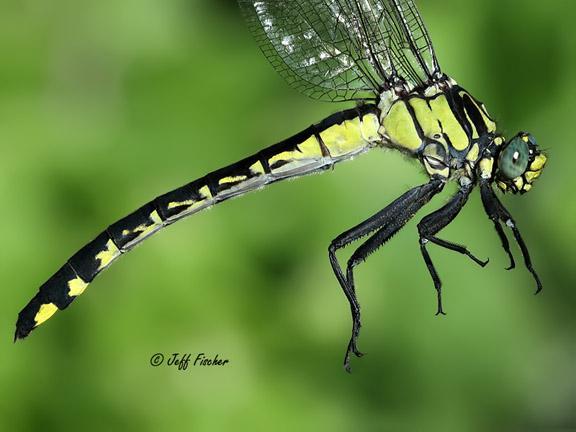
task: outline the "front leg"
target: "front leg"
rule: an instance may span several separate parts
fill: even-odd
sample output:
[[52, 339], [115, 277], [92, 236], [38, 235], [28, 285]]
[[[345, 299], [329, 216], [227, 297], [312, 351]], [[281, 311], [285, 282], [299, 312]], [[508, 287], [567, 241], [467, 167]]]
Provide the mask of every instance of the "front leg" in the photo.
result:
[[433, 280], [437, 294], [437, 311], [436, 315], [440, 314], [445, 315], [442, 305], [441, 290], [441, 281], [428, 252], [426, 246], [429, 241], [438, 245], [465, 255], [472, 259], [476, 263], [483, 267], [488, 263], [488, 260], [482, 261], [469, 252], [465, 246], [457, 244], [437, 238], [435, 235], [445, 227], [452, 222], [466, 203], [473, 188], [472, 184], [462, 185], [459, 190], [445, 206], [423, 218], [418, 225], [418, 229], [420, 237], [420, 247], [423, 258]]
[[530, 272], [535, 280], [537, 287], [536, 294], [542, 290], [542, 284], [532, 264], [529, 252], [511, 215], [498, 199], [488, 181], [483, 181], [480, 186], [481, 196], [485, 211], [494, 224], [501, 239], [504, 249], [511, 258], [511, 267], [513, 267], [513, 261], [507, 240], [503, 231], [499, 225], [500, 221], [506, 224], [513, 232], [515, 238], [521, 250], [525, 263], [526, 267]]

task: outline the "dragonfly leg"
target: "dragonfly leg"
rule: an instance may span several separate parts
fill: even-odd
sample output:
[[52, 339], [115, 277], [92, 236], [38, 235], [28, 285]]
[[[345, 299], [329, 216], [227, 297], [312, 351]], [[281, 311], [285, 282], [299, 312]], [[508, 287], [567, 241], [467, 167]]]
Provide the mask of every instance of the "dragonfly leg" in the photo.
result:
[[434, 236], [445, 227], [452, 222], [466, 203], [472, 190], [472, 184], [461, 188], [446, 205], [425, 217], [419, 222], [418, 227], [420, 238], [420, 247], [422, 255], [432, 278], [437, 292], [437, 314], [445, 315], [442, 305], [441, 290], [442, 284], [434, 265], [426, 248], [427, 243], [430, 242], [462, 254], [467, 256], [484, 268], [488, 261], [482, 261], [469, 252], [467, 247], [441, 239]]
[[500, 221], [506, 224], [512, 231], [516, 241], [518, 243], [524, 259], [526, 268], [530, 271], [537, 285], [536, 294], [542, 290], [542, 285], [539, 277], [533, 267], [527, 247], [511, 215], [498, 199], [488, 182], [481, 183], [481, 195], [483, 204], [486, 212], [489, 217], [494, 223], [497, 232], [501, 240], [504, 249], [511, 259], [511, 264], [509, 268], [514, 268], [514, 261], [510, 251], [508, 241], [500, 225]]
[[509, 242], [503, 229], [498, 218], [496, 217], [493, 221], [495, 229], [501, 241], [502, 246], [508, 256], [510, 261], [510, 265], [505, 270], [511, 270], [515, 268], [515, 261], [513, 256], [510, 250]]
[[[426, 203], [436, 194], [442, 190], [445, 182], [443, 178], [433, 177], [429, 183], [411, 189], [372, 217], [340, 235], [332, 241], [329, 247], [329, 257], [332, 268], [349, 302], [353, 321], [352, 335], [347, 348], [344, 363], [345, 370], [350, 371], [349, 361], [351, 352], [359, 357], [363, 354], [358, 350], [356, 343], [361, 325], [360, 314], [360, 306], [356, 297], [352, 269], [405, 225], [408, 220]], [[336, 251], [361, 238], [374, 232], [379, 231], [357, 249], [348, 263], [346, 278], [336, 256]]]

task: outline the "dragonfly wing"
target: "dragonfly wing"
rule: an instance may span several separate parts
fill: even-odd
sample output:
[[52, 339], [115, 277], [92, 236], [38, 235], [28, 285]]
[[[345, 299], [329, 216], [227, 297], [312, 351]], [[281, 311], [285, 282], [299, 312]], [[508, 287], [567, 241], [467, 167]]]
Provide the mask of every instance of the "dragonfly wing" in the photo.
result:
[[412, 0], [239, 0], [239, 4], [255, 37], [265, 55], [278, 72], [295, 88], [314, 99], [341, 101], [357, 99], [376, 99], [381, 91], [402, 82], [410, 89], [428, 84], [440, 74], [430, 39]]
[[400, 74], [409, 84], [417, 86], [424, 86], [441, 78], [442, 74], [438, 63], [430, 37], [415, 5], [413, 0], [390, 0], [386, 1], [373, 1], [383, 7], [387, 7], [390, 13], [384, 15], [384, 19], [380, 26], [389, 30], [389, 34], [391, 41], [391, 50], [394, 56], [394, 62]]
[[419, 87], [424, 88], [442, 77], [431, 40], [413, 0], [338, 0], [339, 4], [351, 14], [357, 16], [360, 23], [363, 39], [362, 43], [369, 48], [369, 53], [374, 55], [377, 69], [382, 77], [389, 86], [394, 86], [401, 83], [410, 90]]
[[239, 4], [258, 43], [264, 54], [279, 73], [292, 86], [303, 93], [315, 99], [334, 101], [340, 101], [356, 99], [376, 99], [378, 86], [382, 81], [362, 51], [362, 42], [359, 38], [360, 31], [358, 20], [337, 1], [303, 0], [267, 0], [263, 1], [239, 0]]

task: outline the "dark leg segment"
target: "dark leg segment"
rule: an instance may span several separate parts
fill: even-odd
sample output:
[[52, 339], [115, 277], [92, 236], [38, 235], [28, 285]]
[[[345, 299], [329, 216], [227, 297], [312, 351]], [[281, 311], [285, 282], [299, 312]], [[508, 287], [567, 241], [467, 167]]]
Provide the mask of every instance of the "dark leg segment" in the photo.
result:
[[452, 222], [466, 203], [472, 190], [472, 184], [461, 188], [446, 205], [422, 219], [418, 225], [420, 237], [420, 247], [422, 255], [432, 278], [437, 292], [437, 311], [436, 315], [440, 314], [445, 315], [442, 305], [441, 292], [441, 281], [427, 250], [426, 245], [430, 242], [465, 255], [484, 268], [488, 261], [481, 261], [468, 251], [466, 247], [437, 238], [435, 235], [445, 227]]
[[[513, 232], [515, 238], [521, 250], [525, 263], [526, 268], [529, 270], [536, 282], [537, 286], [536, 294], [540, 292], [542, 288], [541, 282], [537, 274], [533, 268], [529, 252], [511, 215], [498, 199], [488, 182], [483, 182], [480, 187], [482, 200], [485, 210], [490, 219], [494, 222], [495, 226], [501, 221], [505, 223]], [[512, 256], [510, 252], [508, 242], [501, 228], [497, 231], [502, 241], [503, 247], [510, 257]], [[511, 263], [512, 268], [514, 263], [512, 258]]]
[[[343, 233], [333, 240], [329, 247], [329, 258], [334, 272], [350, 304], [353, 322], [352, 335], [346, 353], [344, 363], [346, 370], [350, 372], [349, 361], [351, 351], [357, 356], [363, 355], [357, 348], [356, 342], [361, 325], [360, 316], [360, 307], [356, 297], [353, 278], [352, 269], [402, 228], [413, 215], [436, 194], [442, 190], [445, 180], [441, 178], [434, 177], [427, 184], [416, 187], [408, 191], [385, 208], [364, 222]], [[374, 231], [378, 232], [357, 249], [348, 263], [346, 278], [343, 273], [336, 256], [336, 251]]]
[[509, 242], [501, 225], [498, 219], [493, 220], [496, 231], [501, 241], [502, 246], [508, 256], [510, 261], [510, 265], [505, 269], [510, 270], [515, 268], [515, 261], [513, 256], [510, 250]]
[[418, 225], [418, 232], [420, 235], [420, 251], [432, 278], [438, 299], [438, 308], [435, 315], [446, 315], [442, 307], [442, 283], [426, 247], [426, 245], [429, 241], [438, 245], [462, 254], [467, 256], [480, 266], [484, 267], [489, 262], [480, 260], [470, 253], [466, 247], [440, 239], [434, 235], [453, 221], [467, 201], [473, 186], [471, 185], [461, 187], [454, 197], [443, 207], [430, 214], [420, 221]]

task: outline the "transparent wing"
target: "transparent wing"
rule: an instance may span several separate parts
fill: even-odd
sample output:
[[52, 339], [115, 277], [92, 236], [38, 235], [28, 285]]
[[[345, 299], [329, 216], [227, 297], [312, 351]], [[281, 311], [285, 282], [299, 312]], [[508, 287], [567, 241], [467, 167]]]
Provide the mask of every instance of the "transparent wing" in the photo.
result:
[[239, 4], [264, 54], [279, 73], [296, 89], [313, 98], [333, 101], [360, 98], [374, 98], [380, 80], [362, 54], [357, 32], [357, 24], [352, 23], [346, 9], [342, 8], [339, 2], [327, 0], [267, 0], [263, 1], [239, 0]]
[[341, 101], [355, 99], [375, 99], [383, 89], [402, 83], [410, 89], [428, 83], [439, 73], [431, 43], [413, 2], [408, 0], [239, 0], [239, 4], [264, 54], [280, 74], [294, 87], [312, 98], [333, 101]]
[[412, 76], [411, 84], [424, 85], [441, 78], [442, 74], [430, 38], [413, 0], [390, 0], [374, 2], [381, 7], [388, 8], [389, 13], [385, 14], [384, 19], [381, 23], [382, 27], [388, 29], [392, 43], [391, 48], [401, 76], [405, 77], [408, 82], [408, 76]]

